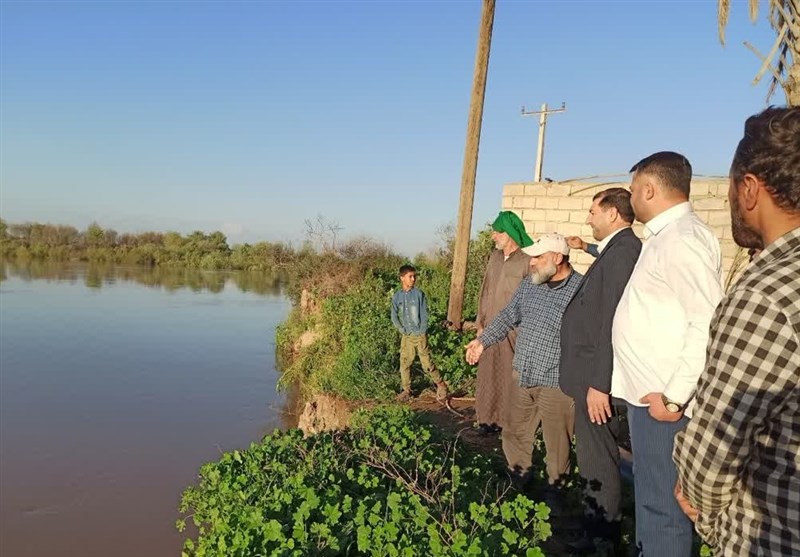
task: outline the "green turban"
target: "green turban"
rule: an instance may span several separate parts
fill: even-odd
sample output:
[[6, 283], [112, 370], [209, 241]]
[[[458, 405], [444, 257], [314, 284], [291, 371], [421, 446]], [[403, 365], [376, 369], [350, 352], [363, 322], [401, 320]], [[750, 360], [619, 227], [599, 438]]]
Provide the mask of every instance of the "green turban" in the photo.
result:
[[492, 229], [497, 232], [506, 233], [513, 239], [520, 248], [528, 247], [534, 242], [526, 232], [523, 222], [516, 214], [511, 211], [502, 211], [492, 224]]

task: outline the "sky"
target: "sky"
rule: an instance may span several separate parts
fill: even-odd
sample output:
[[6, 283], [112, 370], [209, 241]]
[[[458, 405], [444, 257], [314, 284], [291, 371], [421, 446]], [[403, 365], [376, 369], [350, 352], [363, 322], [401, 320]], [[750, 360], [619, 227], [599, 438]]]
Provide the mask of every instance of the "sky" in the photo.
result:
[[[121, 232], [223, 230], [231, 244], [264, 240], [302, 243], [306, 220], [319, 216], [342, 227], [341, 236], [368, 235], [410, 256], [437, 243], [437, 231], [457, 217], [467, 120], [481, 10], [479, 0], [445, 1], [41, 1], [0, 1], [0, 217], [11, 223], [30, 221], [86, 226], [93, 221]], [[538, 128], [536, 119], [519, 112], [566, 102], [567, 110], [548, 119], [543, 175], [556, 180], [626, 172], [636, 161], [658, 150], [677, 150], [688, 156], [697, 174], [726, 175], [746, 117], [766, 107], [767, 82], [752, 86], [760, 61], [741, 44], [745, 39], [766, 53], [775, 37], [762, 12], [756, 24], [749, 22], [745, 0], [733, 1], [725, 46], [719, 44], [715, 0], [621, 1], [497, 1], [485, 100], [472, 229], [481, 228], [500, 211], [503, 184], [532, 180]], [[783, 93], [777, 92], [771, 103], [784, 104]]]

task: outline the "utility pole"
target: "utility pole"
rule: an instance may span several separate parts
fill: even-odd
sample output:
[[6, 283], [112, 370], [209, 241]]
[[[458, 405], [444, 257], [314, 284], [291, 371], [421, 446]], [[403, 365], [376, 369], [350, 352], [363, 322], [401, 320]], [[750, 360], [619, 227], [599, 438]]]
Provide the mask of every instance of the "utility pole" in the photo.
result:
[[454, 248], [454, 255], [447, 318], [451, 328], [461, 331], [462, 325], [464, 294], [474, 198], [475, 184], [481, 127], [495, 6], [495, 0], [483, 0], [483, 4], [475, 64], [467, 130], [465, 152], [462, 170], [462, 177], [458, 217]]
[[526, 111], [524, 105], [520, 113], [524, 116], [540, 114], [536, 164], [534, 171], [534, 182], [540, 182], [541, 180], [543, 161], [546, 123], [547, 115], [566, 111], [566, 107], [563, 101], [560, 109], [548, 109], [547, 104], [542, 104], [540, 111]]

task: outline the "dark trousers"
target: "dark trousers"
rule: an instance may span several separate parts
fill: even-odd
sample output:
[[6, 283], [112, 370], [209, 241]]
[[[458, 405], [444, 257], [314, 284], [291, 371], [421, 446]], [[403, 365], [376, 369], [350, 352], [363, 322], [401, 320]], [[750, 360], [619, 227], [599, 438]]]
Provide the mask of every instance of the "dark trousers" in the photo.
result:
[[634, 462], [635, 509], [636, 517], [636, 541], [643, 557], [687, 557], [691, 555], [693, 525], [681, 510], [674, 496], [674, 489], [677, 479], [677, 471], [672, 460], [674, 437], [689, 421], [684, 417], [676, 422], [663, 422], [652, 419], [646, 407], [638, 407], [628, 404], [628, 419], [630, 427]]
[[584, 493], [586, 504], [586, 514], [591, 517], [608, 521], [620, 520], [620, 474], [619, 467], [620, 455], [617, 443], [620, 431], [620, 420], [617, 412], [612, 405], [614, 415], [604, 424], [591, 424], [587, 409], [585, 397], [575, 403], [575, 434], [576, 454], [580, 475], [586, 482]]

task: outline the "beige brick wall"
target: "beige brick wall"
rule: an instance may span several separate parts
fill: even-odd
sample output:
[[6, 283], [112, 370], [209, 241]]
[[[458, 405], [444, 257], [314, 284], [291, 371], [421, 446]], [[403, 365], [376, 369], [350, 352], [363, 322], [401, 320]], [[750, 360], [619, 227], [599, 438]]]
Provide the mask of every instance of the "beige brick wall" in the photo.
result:
[[[514, 183], [503, 186], [502, 209], [513, 211], [522, 218], [529, 233], [534, 238], [545, 232], [557, 232], [567, 235], [577, 235], [588, 241], [593, 241], [591, 229], [585, 222], [594, 195], [599, 191], [612, 187], [628, 187], [630, 183], [592, 183], [571, 181], [544, 183]], [[720, 241], [725, 277], [733, 265], [737, 247], [733, 241], [730, 228], [730, 215], [727, 197], [728, 179], [697, 179], [692, 182], [691, 201], [696, 212], [715, 232]], [[573, 250], [571, 257], [576, 269], [584, 273], [594, 258], [578, 250]], [[636, 222], [634, 229], [638, 236], [642, 237], [642, 225]]]

